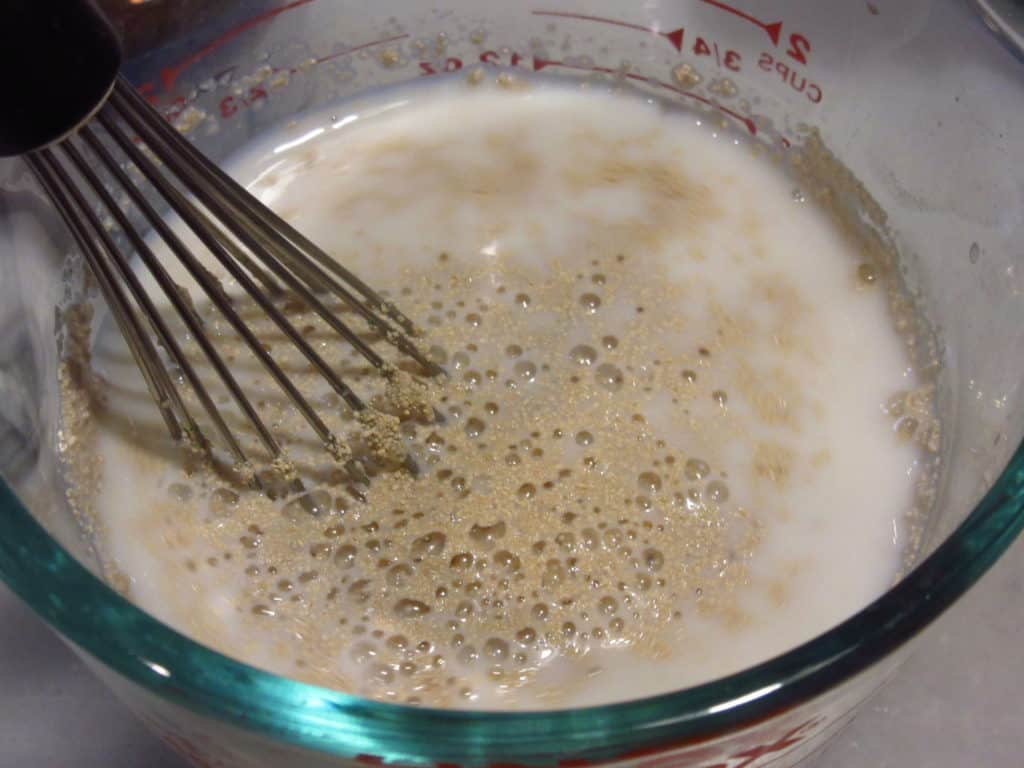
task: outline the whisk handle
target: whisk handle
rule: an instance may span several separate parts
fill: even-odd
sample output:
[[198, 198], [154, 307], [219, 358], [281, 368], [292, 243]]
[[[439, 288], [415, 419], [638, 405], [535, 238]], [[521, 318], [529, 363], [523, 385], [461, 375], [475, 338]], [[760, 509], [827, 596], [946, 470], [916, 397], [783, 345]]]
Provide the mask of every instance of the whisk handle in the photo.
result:
[[16, 155], [43, 147], [63, 137], [90, 116], [106, 97], [121, 64], [121, 47], [113, 28], [90, 0], [4, 0], [0, 5], [0, 75], [4, 79], [0, 98], [0, 156]]

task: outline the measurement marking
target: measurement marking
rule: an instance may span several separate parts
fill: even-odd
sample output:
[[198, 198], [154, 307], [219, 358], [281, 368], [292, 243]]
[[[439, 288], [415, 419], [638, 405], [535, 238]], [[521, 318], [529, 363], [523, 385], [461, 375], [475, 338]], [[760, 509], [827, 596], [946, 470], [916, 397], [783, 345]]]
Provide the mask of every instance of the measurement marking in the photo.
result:
[[700, 102], [716, 109], [743, 124], [751, 135], [757, 135], [757, 129], [752, 119], [719, 104], [705, 97], [683, 89], [655, 78], [606, 67], [596, 66], [587, 66], [570, 64], [562, 61], [545, 59], [533, 56], [533, 70], [536, 72], [550, 66], [624, 76], [630, 79], [670, 90], [675, 93]]
[[718, 45], [716, 41], [713, 41], [712, 46], [713, 44], [713, 49], [716, 60], [716, 63], [719, 68], [721, 68], [721, 60]]
[[268, 21], [277, 16], [286, 12], [315, 1], [316, 0], [292, 0], [294, 1], [278, 8], [270, 10], [252, 17], [229, 29], [177, 64], [160, 70], [160, 79], [164, 90], [171, 90], [182, 73], [187, 69], [224, 45], [245, 32]]
[[375, 46], [408, 38], [409, 34], [405, 33], [367, 43], [315, 59], [315, 63], [318, 65], [342, 56], [357, 52], [361, 50]]
[[782, 26], [782, 22], [766, 23], [747, 13], [739, 9], [718, 0], [701, 0], [701, 2], [710, 5], [747, 21], [765, 30], [774, 45], [778, 46], [780, 38]]
[[[244, 107], [250, 107], [255, 100], [267, 98], [268, 94], [264, 88], [256, 86], [249, 89], [247, 95], [240, 94], [228, 95], [220, 101], [220, 112], [222, 117], [232, 117], [239, 109], [239, 103]], [[375, 46], [408, 38], [410, 34], [404, 33], [362, 44], [337, 52], [313, 59], [313, 66]], [[165, 117], [172, 122], [190, 101], [180, 96], [174, 101], [169, 112], [165, 111]], [[152, 102], [157, 99], [152, 94], [155, 86], [151, 81], [138, 86], [138, 90]], [[292, 76], [303, 71], [303, 67], [292, 67], [287, 69], [274, 68], [270, 77], [275, 73], [286, 71]], [[239, 65], [232, 65], [215, 74], [214, 79], [218, 80], [226, 74], [237, 69]], [[300, 0], [304, 2], [311, 2], [314, 0]]]
[[614, 19], [583, 14], [557, 11], [533, 10], [531, 15], [557, 17], [562, 18], [608, 24], [645, 32], [666, 38], [675, 49], [680, 53], [682, 48], [685, 28], [681, 27], [673, 31], [665, 32], [656, 27], [650, 27]]
[[757, 135], [757, 127], [751, 118], [736, 112], [703, 96], [684, 90], [667, 82], [634, 74], [626, 76], [634, 79], [644, 81], [672, 91], [676, 93], [698, 101], [714, 108], [744, 125], [751, 135]]

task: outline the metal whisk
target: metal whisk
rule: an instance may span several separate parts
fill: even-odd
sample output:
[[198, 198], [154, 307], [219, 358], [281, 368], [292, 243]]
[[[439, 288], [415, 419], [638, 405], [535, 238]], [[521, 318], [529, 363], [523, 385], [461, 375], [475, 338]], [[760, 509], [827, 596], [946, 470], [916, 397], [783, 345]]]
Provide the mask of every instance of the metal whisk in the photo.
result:
[[[133, 251], [153, 278], [272, 459], [280, 459], [283, 450], [213, 344], [193, 306], [115, 195], [122, 193], [152, 232], [158, 236], [306, 420], [331, 454], [358, 473], [347, 451], [247, 324], [219, 282], [183, 242], [150, 200], [154, 191], [185, 224], [220, 265], [355, 412], [367, 406], [311, 346], [273, 301], [289, 291], [382, 373], [390, 376], [394, 369], [347, 324], [325, 305], [324, 298], [333, 295], [430, 376], [442, 371], [411, 342], [416, 328], [404, 314], [267, 208], [199, 152], [152, 108], [121, 75], [115, 75], [105, 100], [88, 121], [65, 127], [75, 133], [25, 154], [25, 159], [74, 237], [139, 368], [172, 437], [207, 449], [209, 445], [156, 347], [162, 347], [171, 364], [178, 367], [222, 442], [239, 466], [251, 468], [248, 458], [172, 331], [130, 263]], [[110, 216], [123, 237], [116, 237], [104, 226], [102, 211]], [[146, 180], [146, 188], [132, 180], [134, 174]]]

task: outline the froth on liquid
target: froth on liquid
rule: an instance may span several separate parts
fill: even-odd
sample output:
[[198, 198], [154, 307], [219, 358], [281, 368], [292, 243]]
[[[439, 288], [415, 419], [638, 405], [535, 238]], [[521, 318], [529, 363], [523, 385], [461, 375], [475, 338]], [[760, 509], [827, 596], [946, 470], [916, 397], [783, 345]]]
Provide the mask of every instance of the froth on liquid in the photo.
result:
[[[351, 118], [312, 120], [281, 130], [234, 161], [233, 175], [327, 251], [395, 299], [424, 329], [423, 346], [450, 374], [428, 390], [443, 424], [397, 406], [378, 377], [300, 301], [281, 299], [288, 318], [354, 389], [377, 406], [392, 431], [384, 437], [358, 421], [278, 331], [240, 296], [237, 305], [332, 429], [367, 458], [373, 481], [363, 490], [318, 446], [315, 436], [194, 286], [189, 288], [198, 310], [268, 425], [284, 442], [310, 492], [299, 500], [268, 472], [262, 494], [169, 446], [123, 344], [108, 322], [95, 345], [94, 366], [111, 387], [95, 437], [103, 483], [95, 504], [97, 539], [110, 571], [139, 605], [204, 644], [281, 674], [385, 700], [462, 707], [561, 707], [628, 699], [679, 688], [727, 674], [791, 648], [847, 617], [883, 591], [898, 570], [904, 512], [911, 504], [918, 449], [901, 437], [883, 406], [915, 383], [887, 313], [885, 292], [821, 211], [795, 197], [787, 176], [727, 131], [714, 133], [695, 119], [631, 97], [545, 86], [513, 89], [449, 84], [389, 94], [351, 106]], [[421, 469], [418, 478], [392, 466], [395, 452], [410, 452]], [[263, 455], [250, 429], [233, 419], [257, 465]]]

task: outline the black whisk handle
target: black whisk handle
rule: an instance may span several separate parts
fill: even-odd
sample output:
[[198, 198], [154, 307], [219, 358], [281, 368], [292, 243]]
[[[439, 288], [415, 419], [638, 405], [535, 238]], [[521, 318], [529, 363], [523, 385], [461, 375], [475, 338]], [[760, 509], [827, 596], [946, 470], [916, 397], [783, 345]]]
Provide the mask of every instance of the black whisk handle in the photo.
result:
[[62, 138], [91, 116], [109, 92], [121, 64], [121, 47], [113, 28], [90, 0], [4, 0], [0, 5], [0, 78], [4, 79], [0, 92], [0, 156], [16, 155], [43, 147]]

